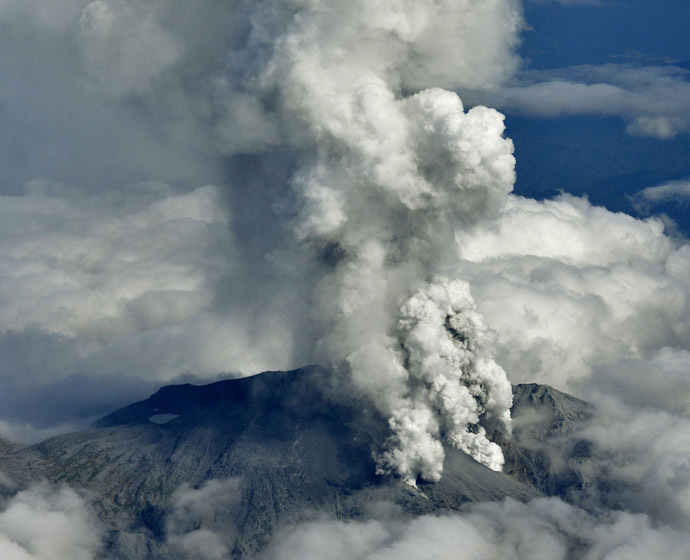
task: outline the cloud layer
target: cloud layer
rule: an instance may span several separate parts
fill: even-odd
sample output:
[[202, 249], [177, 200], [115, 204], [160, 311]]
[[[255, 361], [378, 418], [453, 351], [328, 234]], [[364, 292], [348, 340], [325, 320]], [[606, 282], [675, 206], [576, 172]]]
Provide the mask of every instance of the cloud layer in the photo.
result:
[[479, 309], [499, 335], [500, 361], [511, 374], [512, 380], [545, 382], [567, 390], [575, 390], [574, 381], [588, 376], [595, 365], [633, 358], [647, 358], [665, 346], [687, 348], [689, 324], [686, 319], [689, 293], [686, 271], [690, 254], [686, 245], [678, 246], [664, 234], [662, 222], [652, 219], [645, 221], [591, 206], [586, 200], [563, 195], [556, 200], [541, 202], [516, 197], [509, 200], [497, 221], [457, 235], [463, 272], [473, 286]]
[[272, 559], [317, 559], [325, 556], [336, 559], [363, 560], [409, 559], [423, 557], [470, 560], [492, 558], [563, 560], [577, 553], [577, 557], [589, 560], [645, 559], [659, 555], [678, 560], [684, 557], [686, 548], [690, 543], [686, 534], [666, 528], [655, 528], [646, 516], [620, 513], [600, 518], [555, 499], [540, 499], [527, 504], [513, 502], [481, 504], [471, 507], [462, 515], [432, 517], [426, 516], [412, 520], [396, 518], [363, 522], [338, 522], [326, 520], [303, 525], [284, 532], [261, 558]]
[[673, 66], [634, 66], [619, 64], [608, 64], [597, 66], [586, 65], [546, 71], [528, 71], [520, 74], [520, 85], [508, 87], [489, 97], [491, 105], [512, 113], [543, 117], [552, 117], [578, 115], [613, 116], [621, 117], [627, 124], [626, 129], [629, 134], [665, 139], [690, 131], [689, 109], [690, 85], [688, 70]]
[[647, 187], [636, 194], [633, 199], [637, 208], [642, 211], [649, 212], [658, 204], [671, 202], [681, 206], [685, 206], [690, 198], [690, 180], [677, 180], [659, 185]]

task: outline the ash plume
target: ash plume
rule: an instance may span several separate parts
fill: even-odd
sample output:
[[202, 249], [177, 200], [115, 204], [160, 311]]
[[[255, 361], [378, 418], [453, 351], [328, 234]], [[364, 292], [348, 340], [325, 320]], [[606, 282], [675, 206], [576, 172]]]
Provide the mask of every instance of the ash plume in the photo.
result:
[[520, 14], [511, 2], [443, 2], [432, 4], [391, 1], [375, 2], [337, 2], [253, 3], [249, 16], [252, 26], [247, 46], [232, 55], [241, 88], [225, 92], [237, 123], [250, 114], [265, 135], [233, 149], [250, 152], [285, 144], [297, 154], [298, 165], [289, 178], [293, 206], [287, 221], [294, 242], [282, 250], [311, 269], [310, 320], [317, 335], [313, 350], [316, 361], [349, 370], [357, 388], [369, 394], [388, 419], [392, 434], [379, 457], [379, 472], [394, 474], [413, 484], [418, 476], [435, 481], [442, 475], [443, 440], [461, 449], [492, 469], [501, 470], [503, 458], [499, 447], [488, 440], [481, 420], [495, 417], [508, 425], [511, 391], [505, 373], [495, 362], [484, 340], [488, 335], [464, 281], [443, 278], [456, 258], [455, 231], [496, 216], [514, 183], [513, 145], [503, 134], [503, 115], [479, 105], [466, 112], [457, 94], [434, 86], [491, 88], [513, 69], [515, 59], [508, 54], [515, 41]]

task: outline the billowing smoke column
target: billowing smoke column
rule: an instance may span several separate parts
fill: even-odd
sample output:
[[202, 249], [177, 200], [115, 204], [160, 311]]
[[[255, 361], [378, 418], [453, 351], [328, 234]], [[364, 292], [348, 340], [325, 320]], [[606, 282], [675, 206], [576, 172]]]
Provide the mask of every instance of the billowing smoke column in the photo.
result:
[[[455, 230], [492, 217], [501, 207], [515, 180], [511, 141], [503, 137], [503, 115], [480, 106], [465, 112], [458, 94], [435, 87], [483, 89], [493, 86], [514, 69], [513, 47], [521, 14], [511, 2], [503, 0], [354, 0], [249, 2], [245, 7], [252, 25], [247, 43], [231, 54], [233, 79], [226, 84], [230, 115], [238, 127], [231, 151], [253, 153], [285, 144], [298, 153], [300, 163], [290, 182], [297, 205], [292, 222], [296, 253], [319, 265], [312, 303], [313, 321], [321, 334], [314, 350], [316, 360], [349, 368], [356, 385], [370, 396], [389, 420], [392, 435], [378, 457], [379, 472], [396, 474], [413, 485], [418, 476], [434, 481], [442, 477], [443, 440], [461, 449], [493, 469], [500, 470], [504, 461], [499, 447], [489, 441], [479, 422], [490, 417], [509, 423], [511, 386], [491, 355], [487, 330], [476, 310], [466, 282], [446, 278], [456, 257]], [[247, 123], [246, 140], [242, 145], [243, 123]]]
[[[389, 449], [382, 454], [379, 465], [380, 472], [393, 471], [407, 478], [418, 472], [433, 481], [441, 476], [443, 450], [438, 438], [443, 433], [449, 442], [496, 471], [504, 465], [500, 447], [487, 439], [485, 429], [477, 424], [483, 414], [490, 414], [508, 424], [512, 394], [505, 373], [493, 360], [484, 345], [486, 334], [481, 317], [475, 312], [468, 285], [464, 281], [440, 279], [425, 285], [401, 307], [397, 336], [404, 358], [402, 363], [406, 371], [402, 376], [407, 384], [394, 403], [390, 425], [394, 434], [389, 443]], [[477, 431], [468, 431], [471, 425]]]

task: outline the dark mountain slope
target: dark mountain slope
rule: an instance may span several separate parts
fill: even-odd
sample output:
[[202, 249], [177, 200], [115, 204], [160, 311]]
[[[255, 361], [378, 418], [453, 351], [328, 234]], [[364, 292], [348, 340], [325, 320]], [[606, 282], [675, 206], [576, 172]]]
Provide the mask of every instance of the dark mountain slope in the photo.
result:
[[[200, 488], [210, 480], [237, 479], [236, 498], [225, 502], [222, 510], [214, 512], [211, 525], [219, 531], [236, 533], [235, 556], [244, 557], [258, 550], [278, 527], [322, 514], [343, 518], [359, 518], [378, 501], [393, 502], [412, 515], [458, 509], [465, 502], [510, 498], [525, 500], [540, 494], [532, 485], [537, 477], [534, 457], [520, 448], [519, 437], [505, 442], [510, 469], [520, 480], [489, 470], [458, 450], [447, 448], [443, 479], [435, 484], [421, 482], [416, 490], [394, 478], [377, 476], [372, 453], [386, 437], [386, 423], [362, 397], [343, 385], [340, 378], [317, 366], [289, 372], [270, 372], [243, 379], [223, 381], [205, 386], [182, 385], [165, 387], [146, 400], [120, 410], [102, 419], [91, 430], [53, 438], [41, 444], [13, 451], [0, 461], [4, 470], [23, 485], [43, 478], [91, 491], [99, 515], [111, 530], [109, 552], [117, 558], [165, 558], [171, 496], [181, 487]], [[543, 437], [567, 421], [579, 422], [578, 403], [569, 409], [569, 396], [546, 390], [539, 404], [529, 400], [525, 389], [516, 390], [516, 407], [533, 407], [547, 427]]]
[[[585, 427], [594, 414], [594, 408], [586, 402], [547, 386], [535, 384], [520, 384], [513, 388], [514, 399], [512, 408], [513, 426], [512, 438], [501, 443], [506, 461], [503, 471], [515, 479], [526, 483], [548, 495], [570, 498], [572, 494], [580, 491], [584, 483], [579, 466], [590, 458], [592, 448], [590, 443], [578, 437], [578, 431]], [[502, 435], [496, 434], [500, 441]]]

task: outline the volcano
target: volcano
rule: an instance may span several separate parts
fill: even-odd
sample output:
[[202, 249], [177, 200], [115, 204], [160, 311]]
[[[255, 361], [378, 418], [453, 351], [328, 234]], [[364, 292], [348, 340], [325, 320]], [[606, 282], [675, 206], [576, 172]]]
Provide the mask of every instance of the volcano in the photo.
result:
[[[282, 527], [326, 515], [340, 519], [360, 519], [370, 514], [375, 504], [393, 504], [411, 516], [456, 511], [469, 502], [511, 499], [525, 501], [541, 495], [563, 493], [564, 485], [548, 470], [547, 455], [535, 450], [534, 442], [560, 438], [587, 419], [589, 411], [587, 404], [542, 385], [515, 386], [516, 435], [493, 434], [506, 450], [506, 473], [494, 472], [450, 445], [446, 450], [443, 476], [437, 484], [419, 479], [415, 487], [395, 477], [377, 475], [374, 453], [388, 435], [385, 419], [342, 377], [316, 365], [288, 372], [271, 372], [199, 386], [186, 384], [163, 387], [149, 398], [111, 413], [86, 430], [53, 438], [34, 446], [20, 447], [4, 442], [0, 447], [0, 467], [22, 488], [42, 479], [86, 491], [100, 519], [108, 529], [107, 552], [117, 559], [170, 558], [166, 542], [171, 499], [180, 488], [198, 489], [213, 480], [234, 480], [233, 495], [213, 517], [211, 524], [215, 530], [236, 535], [233, 557], [250, 558]], [[531, 419], [520, 425], [520, 417]]]

